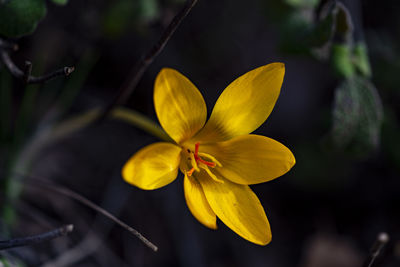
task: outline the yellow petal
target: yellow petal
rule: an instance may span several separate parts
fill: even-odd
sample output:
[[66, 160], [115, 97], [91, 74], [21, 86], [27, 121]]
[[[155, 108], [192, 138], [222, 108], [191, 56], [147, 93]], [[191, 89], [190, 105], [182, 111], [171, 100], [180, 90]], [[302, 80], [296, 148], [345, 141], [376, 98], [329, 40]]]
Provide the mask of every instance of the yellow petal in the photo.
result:
[[215, 105], [209, 120], [203, 129], [196, 135], [195, 140], [203, 142], [214, 142], [228, 140], [236, 136], [250, 133], [259, 127], [267, 118], [271, 112], [278, 98], [283, 80], [285, 69], [283, 63], [273, 63], [258, 68], [248, 72], [235, 80], [222, 92]]
[[260, 202], [255, 194], [248, 186], [236, 184], [226, 180], [222, 183], [215, 182], [214, 180], [206, 176], [204, 172], [200, 173], [199, 181], [203, 189], [208, 202], [215, 213], [221, 221], [240, 236], [247, 240], [260, 245], [267, 245], [271, 240], [271, 232], [269, 223], [263, 208]]
[[153, 190], [164, 186], [172, 182], [177, 176], [181, 155], [180, 156], [181, 148], [173, 144], [164, 142], [158, 142], [144, 147], [135, 154], [127, 161], [122, 170], [122, 175], [125, 181], [142, 189], [147, 190]]
[[184, 182], [184, 192], [187, 205], [189, 209], [195, 218], [201, 223], [207, 227], [213, 229], [217, 229], [216, 220], [216, 216], [209, 205], [199, 182], [192, 176], [187, 176], [185, 173]]
[[270, 138], [258, 135], [243, 135], [227, 141], [218, 143], [205, 145], [199, 147], [203, 151], [212, 155], [222, 164], [222, 168], [216, 168], [215, 171], [230, 181], [240, 184], [254, 184], [266, 182], [281, 176], [290, 170], [295, 163], [295, 159], [291, 151], [284, 145]]
[[156, 78], [154, 90], [154, 103], [156, 113], [161, 125], [171, 138], [178, 144], [188, 139], [198, 132], [198, 130], [202, 128], [206, 120], [207, 114], [206, 105], [201, 94], [195, 86], [187, 78], [177, 71], [169, 68], [163, 68]]

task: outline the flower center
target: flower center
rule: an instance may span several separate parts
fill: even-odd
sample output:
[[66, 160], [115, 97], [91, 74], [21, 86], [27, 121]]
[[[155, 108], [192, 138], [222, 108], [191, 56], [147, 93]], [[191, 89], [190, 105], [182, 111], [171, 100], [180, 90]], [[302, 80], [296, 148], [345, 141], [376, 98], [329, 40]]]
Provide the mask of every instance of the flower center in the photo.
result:
[[190, 165], [193, 167], [185, 173], [189, 176], [191, 176], [192, 175], [194, 171], [200, 172], [201, 169], [205, 170], [210, 177], [216, 181], [220, 182], [224, 182], [221, 179], [217, 178], [215, 174], [210, 171], [209, 167], [214, 168], [217, 166], [222, 167], [221, 163], [215, 158], [212, 156], [206, 153], [199, 152], [199, 148], [200, 144], [199, 142], [195, 144], [195, 148], [194, 152], [189, 149], [187, 149], [189, 156], [188, 160], [190, 160]]

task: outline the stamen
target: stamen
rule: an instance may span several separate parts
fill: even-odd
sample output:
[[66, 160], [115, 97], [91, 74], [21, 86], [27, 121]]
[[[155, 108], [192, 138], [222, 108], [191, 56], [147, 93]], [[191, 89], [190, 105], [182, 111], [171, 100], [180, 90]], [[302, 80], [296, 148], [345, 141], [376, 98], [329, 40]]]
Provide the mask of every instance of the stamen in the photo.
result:
[[202, 170], [203, 168], [211, 178], [216, 181], [222, 183], [224, 183], [224, 181], [216, 177], [216, 175], [211, 172], [207, 166], [202, 166]]
[[211, 167], [215, 167], [216, 165], [217, 164], [213, 162], [209, 162], [204, 160], [199, 157], [198, 156], [197, 160], [202, 163], [206, 165]]
[[[186, 172], [187, 175], [190, 176], [192, 175], [194, 171], [199, 172], [200, 172], [200, 168], [205, 170], [210, 177], [214, 180], [218, 182], [223, 183], [223, 180], [220, 179], [214, 174], [211, 171], [208, 167], [209, 167], [213, 168], [217, 166], [221, 167], [222, 165], [221, 163], [212, 156], [206, 153], [199, 153], [199, 148], [200, 144], [199, 142], [195, 144], [195, 148], [194, 153], [187, 149], [189, 156], [188, 160], [190, 160], [190, 163], [192, 167], [189, 171]], [[205, 160], [199, 156], [212, 160], [210, 161]]]
[[222, 167], [222, 164], [214, 157], [206, 153], [199, 152], [198, 155], [202, 157], [208, 158], [209, 159], [213, 162], [215, 162], [218, 167]]
[[194, 169], [198, 172], [201, 170], [198, 168], [198, 166], [197, 161], [195, 157], [196, 156], [191, 153], [190, 154], [191, 164]]
[[193, 173], [195, 169], [194, 166], [193, 168], [186, 172], [188, 176], [191, 176]]

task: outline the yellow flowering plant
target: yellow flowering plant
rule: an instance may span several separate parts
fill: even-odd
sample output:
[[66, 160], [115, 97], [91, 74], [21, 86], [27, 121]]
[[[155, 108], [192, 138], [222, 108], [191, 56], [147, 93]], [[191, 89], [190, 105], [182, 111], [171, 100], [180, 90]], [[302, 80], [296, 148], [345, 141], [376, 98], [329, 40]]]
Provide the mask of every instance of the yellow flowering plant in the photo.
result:
[[184, 175], [184, 193], [187, 205], [192, 214], [200, 223], [212, 229], [217, 229], [216, 217], [244, 239], [260, 245], [267, 245], [271, 240], [271, 232], [269, 223], [261, 203], [249, 185], [266, 182], [285, 174], [295, 163], [295, 158], [289, 149], [277, 141], [260, 135], [250, 134], [264, 122], [271, 112], [279, 95], [285, 71], [284, 63], [272, 63], [250, 71], [233, 81], [220, 95], [207, 122], [207, 108], [202, 95], [189, 79], [177, 71], [169, 68], [162, 69], [156, 79], [154, 89], [154, 103], [157, 116], [162, 127], [174, 142], [158, 142], [142, 148], [127, 161], [122, 170], [122, 175], [126, 182], [145, 190], [153, 190], [164, 186], [176, 180], [179, 168]]

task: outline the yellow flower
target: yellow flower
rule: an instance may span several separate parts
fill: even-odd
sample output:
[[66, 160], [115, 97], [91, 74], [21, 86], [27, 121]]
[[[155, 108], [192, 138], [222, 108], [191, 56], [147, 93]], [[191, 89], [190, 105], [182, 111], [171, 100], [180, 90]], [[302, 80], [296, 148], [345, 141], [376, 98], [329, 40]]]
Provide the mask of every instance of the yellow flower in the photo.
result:
[[271, 232], [269, 223], [260, 201], [248, 185], [266, 182], [285, 174], [295, 163], [295, 158], [289, 149], [277, 141], [263, 136], [250, 134], [264, 122], [271, 112], [279, 95], [285, 71], [283, 63], [273, 63], [253, 70], [236, 79], [223, 91], [216, 103], [209, 119], [206, 124], [207, 111], [205, 102], [200, 92], [188, 79], [176, 70], [165, 68], [161, 70], [156, 79], [154, 90], [154, 102], [156, 113], [161, 125], [168, 135], [173, 139], [175, 143], [160, 142], [149, 145], [140, 150], [128, 160], [122, 170], [122, 175], [127, 182], [142, 189], [149, 190], [160, 188], [176, 179], [179, 168], [184, 175], [184, 193], [187, 205], [196, 219], [209, 228], [217, 229], [216, 216], [240, 236], [256, 244], [265, 245], [271, 241]]

